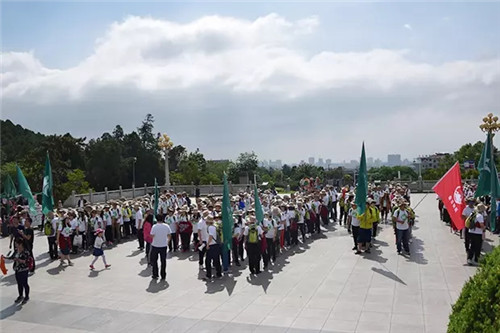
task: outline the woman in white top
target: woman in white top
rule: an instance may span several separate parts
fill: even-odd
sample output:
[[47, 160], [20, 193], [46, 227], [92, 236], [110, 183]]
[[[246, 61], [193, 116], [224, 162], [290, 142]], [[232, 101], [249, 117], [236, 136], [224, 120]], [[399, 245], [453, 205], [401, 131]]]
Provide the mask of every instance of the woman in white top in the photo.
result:
[[484, 204], [479, 204], [476, 208], [476, 215], [474, 223], [475, 224], [470, 226], [469, 231], [470, 249], [468, 252], [468, 258], [467, 263], [470, 265], [479, 263], [478, 262], [482, 246], [482, 239], [485, 228], [484, 220], [484, 216], [486, 212], [486, 208]]

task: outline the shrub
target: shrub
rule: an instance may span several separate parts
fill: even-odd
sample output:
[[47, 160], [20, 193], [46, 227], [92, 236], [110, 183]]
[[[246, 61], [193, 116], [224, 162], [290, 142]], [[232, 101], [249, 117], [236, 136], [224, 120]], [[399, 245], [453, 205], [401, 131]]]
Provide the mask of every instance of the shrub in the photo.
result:
[[486, 255], [481, 261], [480, 267], [474, 276], [465, 284], [459, 297], [453, 308], [448, 326], [448, 333], [476, 332], [487, 333], [496, 333], [500, 332], [500, 247], [496, 247], [491, 253]]

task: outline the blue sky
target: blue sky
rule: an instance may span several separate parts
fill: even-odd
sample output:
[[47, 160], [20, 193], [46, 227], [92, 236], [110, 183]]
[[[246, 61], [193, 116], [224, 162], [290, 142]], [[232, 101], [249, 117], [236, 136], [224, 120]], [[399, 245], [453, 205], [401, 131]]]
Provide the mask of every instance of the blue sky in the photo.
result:
[[[319, 16], [321, 26], [314, 38], [303, 41], [308, 51], [328, 50], [335, 51], [366, 51], [375, 48], [410, 49], [415, 59], [434, 63], [452, 60], [474, 60], [480, 58], [497, 56], [500, 52], [500, 3], [468, 3], [464, 2], [450, 3], [278, 3], [179, 3], [154, 2], [150, 3], [126, 2], [16, 2], [2, 2], [2, 39], [4, 51], [34, 51], [36, 56], [48, 67], [64, 68], [75, 65], [93, 51], [95, 42], [112, 22], [120, 21], [130, 15], [147, 16], [181, 22], [188, 22], [204, 15], [224, 15], [252, 20], [260, 16], [275, 12], [291, 20], [312, 15]], [[407, 23], [411, 30], [404, 27]]]
[[331, 158], [335, 161], [358, 159], [361, 140], [366, 142], [369, 156], [384, 158], [387, 154], [398, 153], [410, 159], [420, 155], [457, 150], [462, 144], [484, 139], [476, 125], [486, 113], [500, 111], [500, 2], [384, 2], [321, 2], [244, 2], [36, 2], [2, 1], [1, 6], [2, 70], [2, 117], [42, 133], [70, 133], [76, 136], [94, 138], [120, 124], [127, 131], [134, 130], [148, 112], [155, 116], [157, 130], [170, 134], [174, 141], [192, 150], [199, 148], [209, 159], [236, 158], [240, 152], [253, 150], [262, 158], [297, 162], [309, 156]]

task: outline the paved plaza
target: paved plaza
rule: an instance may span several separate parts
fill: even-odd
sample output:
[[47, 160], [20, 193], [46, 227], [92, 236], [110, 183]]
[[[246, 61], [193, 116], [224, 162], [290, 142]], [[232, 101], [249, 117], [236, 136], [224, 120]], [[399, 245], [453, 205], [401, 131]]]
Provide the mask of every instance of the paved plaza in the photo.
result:
[[[89, 271], [90, 255], [75, 257], [73, 267], [59, 266], [59, 262], [48, 259], [46, 238], [40, 234], [35, 240], [35, 256], [37, 260], [37, 271], [29, 280], [31, 291], [29, 303], [23, 306], [12, 303], [18, 294], [10, 262], [8, 275], [0, 278], [1, 294], [0, 331], [5, 332], [120, 332], [316, 332], [445, 332], [452, 303], [456, 300], [465, 281], [475, 272], [476, 268], [467, 266], [463, 244], [439, 219], [435, 194], [413, 194], [412, 206], [424, 198], [416, 210], [418, 219], [411, 248], [411, 257], [398, 256], [395, 249], [392, 227], [384, 225], [371, 254], [358, 256], [351, 251], [353, 244], [352, 238], [344, 227], [332, 226], [323, 235], [280, 256], [274, 266], [256, 277], [250, 276], [245, 263], [231, 275], [209, 282], [202, 281], [195, 253], [175, 255], [168, 259], [167, 282], [151, 280], [144, 256], [137, 250], [137, 243], [131, 241], [106, 251], [107, 261], [113, 266], [105, 271], [101, 260], [96, 263], [96, 271]], [[498, 244], [498, 237], [488, 234], [489, 242], [482, 247], [486, 250]], [[1, 253], [8, 253], [8, 239], [1, 239]]]

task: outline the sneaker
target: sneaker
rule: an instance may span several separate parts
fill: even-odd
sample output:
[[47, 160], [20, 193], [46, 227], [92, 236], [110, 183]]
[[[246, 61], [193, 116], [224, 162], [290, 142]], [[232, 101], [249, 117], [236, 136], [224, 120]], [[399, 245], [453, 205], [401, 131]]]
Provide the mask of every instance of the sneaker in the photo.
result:
[[370, 249], [368, 249], [364, 251], [366, 252], [364, 253], [369, 253], [370, 254], [371, 253]]
[[409, 256], [410, 255], [410, 251], [405, 251], [405, 253]]
[[27, 303], [29, 301], [29, 297], [25, 297], [21, 304], [23, 305]]
[[357, 250], [356, 250], [355, 254], [358, 255], [362, 253], [361, 251]]
[[109, 264], [105, 265], [105, 267], [106, 269], [112, 266]]
[[357, 250], [357, 247], [355, 246], [351, 249], [353, 250]]
[[91, 270], [94, 270], [94, 266], [92, 265], [89, 266]]
[[472, 265], [472, 263], [473, 263], [471, 259], [467, 259], [467, 263], [468, 265]]
[[20, 297], [16, 298], [17, 299], [13, 302], [18, 303], [19, 303], [23, 301], [23, 297], [22, 296], [18, 296]]
[[68, 264], [69, 266], [73, 266], [74, 265], [73, 262], [69, 261]]

